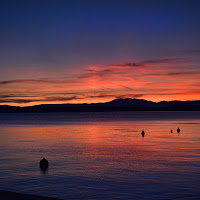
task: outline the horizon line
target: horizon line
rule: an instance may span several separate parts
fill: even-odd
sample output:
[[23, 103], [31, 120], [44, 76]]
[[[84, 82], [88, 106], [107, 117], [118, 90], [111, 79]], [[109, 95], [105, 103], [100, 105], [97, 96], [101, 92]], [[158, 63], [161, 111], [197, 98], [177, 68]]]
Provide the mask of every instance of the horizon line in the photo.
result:
[[115, 100], [123, 100], [127, 99], [136, 100], [142, 100], [155, 103], [166, 102], [172, 102], [176, 101], [183, 102], [187, 102], [200, 101], [200, 100], [174, 100], [166, 101], [168, 100], [157, 101], [157, 102], [155, 101], [143, 99], [131, 98], [117, 98], [109, 101], [101, 102], [85, 103], [87, 102], [83, 103], [45, 103], [32, 105], [26, 106], [22, 106], [16, 105], [18, 106], [5, 104], [0, 104], [0, 106], [4, 106], [17, 107], [22, 107], [20, 108], [27, 107], [31, 107], [43, 105], [63, 105], [70, 104], [77, 105], [81, 105], [88, 104], [86, 105], [97, 104], [103, 104], [111, 102]]

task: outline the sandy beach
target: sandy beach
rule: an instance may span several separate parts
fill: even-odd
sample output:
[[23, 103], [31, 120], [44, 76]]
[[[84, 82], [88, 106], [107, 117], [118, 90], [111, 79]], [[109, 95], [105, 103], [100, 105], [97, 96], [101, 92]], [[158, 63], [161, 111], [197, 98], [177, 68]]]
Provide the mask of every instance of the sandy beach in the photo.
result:
[[3, 200], [61, 200], [61, 199], [46, 197], [39, 196], [33, 195], [22, 194], [20, 193], [12, 192], [0, 190], [0, 199]]

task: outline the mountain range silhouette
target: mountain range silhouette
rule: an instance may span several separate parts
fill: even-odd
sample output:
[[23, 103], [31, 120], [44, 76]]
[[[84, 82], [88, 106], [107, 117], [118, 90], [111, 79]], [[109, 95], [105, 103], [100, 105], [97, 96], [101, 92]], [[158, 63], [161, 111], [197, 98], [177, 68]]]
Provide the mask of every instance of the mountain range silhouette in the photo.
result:
[[167, 101], [155, 102], [149, 101], [142, 99], [136, 99], [127, 98], [123, 99], [116, 99], [109, 102], [101, 103], [96, 103], [86, 104], [88, 103], [80, 104], [44, 104], [26, 107], [22, 107], [3, 105], [0, 106], [0, 112], [97, 112], [118, 111], [200, 111], [200, 100], [192, 101]]

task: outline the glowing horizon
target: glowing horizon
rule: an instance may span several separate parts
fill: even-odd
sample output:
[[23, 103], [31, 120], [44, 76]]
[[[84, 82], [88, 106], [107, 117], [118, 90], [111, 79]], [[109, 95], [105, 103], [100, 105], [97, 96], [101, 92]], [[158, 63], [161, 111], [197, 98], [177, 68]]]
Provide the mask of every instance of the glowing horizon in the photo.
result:
[[[200, 100], [200, 92], [199, 88], [200, 82], [199, 77], [200, 71], [192, 69], [188, 70], [186, 66], [191, 64], [191, 61], [180, 59], [159, 59], [157, 60], [146, 61], [135, 63], [129, 63], [115, 64], [100, 66], [92, 66], [84, 67], [76, 77], [69, 79], [38, 78], [37, 76], [33, 79], [26, 79], [26, 74], [24, 74], [24, 79], [8, 80], [2, 81], [0, 82], [1, 88], [1, 101], [6, 101], [0, 103], [2, 105], [28, 106], [42, 104], [74, 103], [92, 103], [105, 102], [120, 98], [129, 98], [144, 99], [156, 102], [162, 101], [181, 100]], [[63, 77], [66, 74], [61, 73]]]
[[90, 103], [105, 102], [120, 98], [136, 98], [154, 101], [187, 100], [200, 100], [200, 48], [198, 43], [200, 31], [199, 21], [200, 17], [199, 8], [199, 2], [161, 1], [152, 2], [147, 0], [135, 1], [90, 1], [86, 2], [77, 0], [78, 1], [53, 1], [46, 3], [42, 1], [30, 1], [28, 4], [24, 2], [2, 2], [0, 7], [1, 27], [0, 39], [1, 43], [0, 50], [0, 105], [27, 106], [41, 104], [76, 103]]

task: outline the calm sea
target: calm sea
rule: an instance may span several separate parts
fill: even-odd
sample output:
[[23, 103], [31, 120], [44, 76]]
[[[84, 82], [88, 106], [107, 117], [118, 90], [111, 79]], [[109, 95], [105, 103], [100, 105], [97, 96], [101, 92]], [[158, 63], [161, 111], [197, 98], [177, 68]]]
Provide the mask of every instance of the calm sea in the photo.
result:
[[[187, 199], [200, 199], [200, 112], [126, 112], [94, 113], [14, 113], [0, 114], [0, 189], [30, 194], [40, 195], [65, 199], [178, 199], [182, 200]], [[48, 170], [44, 172], [39, 169], [39, 161], [44, 157], [47, 159], [50, 165]], [[141, 133], [142, 129], [146, 133], [143, 139]], [[176, 130], [179, 126], [182, 131], [178, 134]], [[169, 132], [173, 128], [173, 133]]]

